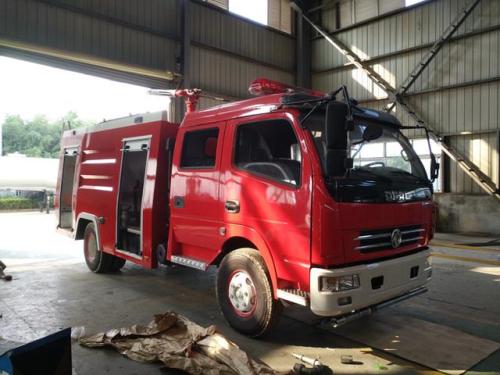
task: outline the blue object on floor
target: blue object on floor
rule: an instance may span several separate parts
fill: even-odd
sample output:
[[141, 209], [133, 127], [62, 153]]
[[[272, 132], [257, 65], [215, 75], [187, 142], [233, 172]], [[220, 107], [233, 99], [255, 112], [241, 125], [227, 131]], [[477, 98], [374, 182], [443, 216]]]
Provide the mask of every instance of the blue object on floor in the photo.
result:
[[64, 330], [10, 350], [0, 356], [0, 375], [72, 375], [71, 340], [71, 327]]

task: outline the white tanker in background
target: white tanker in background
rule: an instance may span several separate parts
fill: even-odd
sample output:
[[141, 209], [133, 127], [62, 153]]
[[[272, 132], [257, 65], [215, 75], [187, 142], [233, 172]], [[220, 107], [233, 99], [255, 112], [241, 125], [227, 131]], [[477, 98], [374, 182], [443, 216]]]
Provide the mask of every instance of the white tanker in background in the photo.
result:
[[41, 211], [49, 212], [50, 203], [55, 191], [57, 179], [59, 160], [55, 159], [28, 157], [22, 154], [10, 154], [0, 158], [0, 197], [5, 196], [16, 196], [20, 195], [33, 198], [33, 193], [42, 192], [43, 196], [38, 198]]
[[54, 192], [56, 187], [59, 159], [38, 158], [28, 157], [21, 154], [10, 154], [0, 158], [0, 190], [8, 189], [11, 190], [34, 191], [41, 191], [45, 190]]

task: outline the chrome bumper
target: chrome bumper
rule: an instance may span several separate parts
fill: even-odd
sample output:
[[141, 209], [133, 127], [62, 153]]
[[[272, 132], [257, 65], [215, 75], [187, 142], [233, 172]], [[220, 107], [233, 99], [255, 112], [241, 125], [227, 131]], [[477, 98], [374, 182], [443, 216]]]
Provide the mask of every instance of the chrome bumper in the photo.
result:
[[[312, 268], [310, 274], [310, 307], [313, 313], [320, 316], [336, 317], [350, 315], [361, 310], [392, 300], [407, 294], [413, 296], [412, 292], [424, 286], [431, 277], [430, 250], [425, 250], [418, 253], [380, 262], [338, 269], [330, 269]], [[347, 275], [359, 274], [360, 287], [352, 290], [336, 292], [320, 291], [320, 278]], [[418, 274], [412, 278], [411, 270], [418, 266]], [[345, 304], [346, 298], [351, 303]], [[378, 280], [375, 286], [374, 279]], [[383, 282], [379, 285], [382, 278]]]

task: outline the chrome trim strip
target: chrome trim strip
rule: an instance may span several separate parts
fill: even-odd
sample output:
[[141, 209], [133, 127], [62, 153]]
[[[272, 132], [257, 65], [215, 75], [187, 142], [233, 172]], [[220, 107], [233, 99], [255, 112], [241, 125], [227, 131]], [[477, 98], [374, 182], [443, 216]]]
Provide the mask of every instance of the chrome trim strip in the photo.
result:
[[422, 228], [418, 229], [409, 230], [401, 231], [401, 235], [402, 234], [419, 233], [424, 231], [424, 229]]
[[390, 237], [392, 232], [387, 232], [389, 233], [385, 233], [370, 235], [366, 235], [358, 236], [355, 240], [375, 239], [380, 238]]
[[[355, 247], [355, 250], [360, 250], [374, 248], [380, 247], [389, 246], [392, 248], [392, 246], [391, 242], [384, 242], [382, 243], [378, 243], [374, 244], [366, 245]], [[400, 242], [402, 243], [406, 243], [419, 240], [424, 238], [421, 236], [417, 236], [419, 237], [415, 237], [404, 239]]]
[[421, 236], [417, 236], [419, 237], [416, 237], [405, 239], [402, 240], [401, 243], [405, 243], [413, 241], [416, 241], [424, 238]]
[[[391, 236], [392, 230], [388, 232], [381, 233], [379, 234], [365, 235], [361, 235], [355, 238], [354, 240], [360, 240], [373, 239], [389, 237]], [[402, 235], [414, 233], [419, 233], [424, 231], [425, 230], [421, 228], [419, 229], [405, 230], [401, 232]]]
[[391, 242], [386, 242], [382, 243], [379, 243], [367, 245], [359, 246], [354, 249], [358, 250], [367, 249], [381, 247], [385, 246], [389, 246], [392, 248]]

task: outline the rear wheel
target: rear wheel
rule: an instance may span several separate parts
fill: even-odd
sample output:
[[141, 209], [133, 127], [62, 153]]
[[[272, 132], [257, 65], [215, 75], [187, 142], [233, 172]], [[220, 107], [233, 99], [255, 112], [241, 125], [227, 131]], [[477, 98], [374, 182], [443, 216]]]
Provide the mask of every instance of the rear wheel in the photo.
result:
[[114, 258], [110, 267], [110, 268], [112, 272], [116, 272], [120, 270], [125, 265], [126, 261], [125, 259], [119, 257], [113, 256], [113, 258]]
[[235, 330], [252, 337], [259, 337], [268, 333], [278, 320], [282, 310], [282, 304], [273, 298], [273, 291], [265, 263], [263, 259], [257, 250], [248, 248], [242, 248], [234, 251], [225, 256], [220, 265], [217, 276], [217, 299], [222, 312], [229, 323]]
[[87, 266], [93, 272], [98, 273], [115, 272], [122, 268], [126, 261], [123, 259], [101, 251], [99, 249], [95, 227], [93, 223], [89, 223], [86, 228], [84, 234], [84, 255]]

